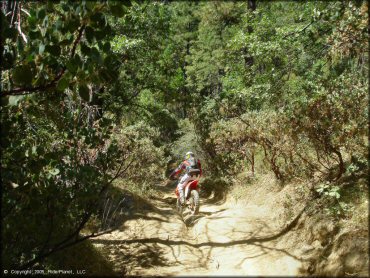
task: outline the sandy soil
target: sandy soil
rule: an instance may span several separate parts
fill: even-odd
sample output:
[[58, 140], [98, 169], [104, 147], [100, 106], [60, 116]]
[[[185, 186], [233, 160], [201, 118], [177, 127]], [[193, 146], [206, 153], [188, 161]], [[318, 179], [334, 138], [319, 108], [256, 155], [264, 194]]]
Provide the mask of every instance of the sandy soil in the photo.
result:
[[211, 199], [201, 199], [200, 215], [196, 216], [183, 218], [178, 215], [175, 209], [175, 197], [173, 193], [173, 188], [162, 187], [163, 195], [152, 202], [157, 209], [138, 213], [126, 221], [120, 230], [104, 235], [92, 240], [94, 245], [104, 251], [109, 260], [114, 263], [116, 271], [132, 275], [190, 276], [209, 275], [237, 275], [264, 276], [279, 275], [288, 276], [297, 275], [304, 259], [300, 256], [301, 252], [290, 238], [290, 229], [285, 229], [276, 219], [276, 214], [272, 213], [273, 204], [269, 206], [264, 202], [250, 202], [246, 204], [237, 204], [229, 199], [221, 203], [212, 203]]

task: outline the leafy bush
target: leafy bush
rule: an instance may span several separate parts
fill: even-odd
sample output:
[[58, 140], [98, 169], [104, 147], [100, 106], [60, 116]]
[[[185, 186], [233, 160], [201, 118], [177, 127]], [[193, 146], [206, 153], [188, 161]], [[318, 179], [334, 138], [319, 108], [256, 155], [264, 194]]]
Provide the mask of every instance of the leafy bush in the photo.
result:
[[114, 141], [109, 143], [105, 140], [111, 135], [111, 122], [104, 117], [91, 123], [88, 119], [89, 107], [77, 102], [70, 108], [66, 105], [57, 105], [43, 99], [26, 98], [14, 106], [2, 106], [1, 113], [4, 137], [1, 138], [2, 155], [1, 159], [3, 188], [3, 236], [4, 242], [3, 249], [4, 265], [15, 267], [28, 263], [54, 249], [59, 247], [77, 231], [78, 232], [94, 211], [94, 205], [112, 177], [119, 155]]
[[152, 127], [143, 121], [142, 121], [132, 125], [126, 125], [123, 123], [121, 127], [117, 127], [113, 138], [118, 142], [118, 146], [122, 151], [122, 158], [125, 160], [128, 167], [124, 177], [124, 182], [133, 184], [141, 188], [145, 191], [146, 187], [151, 187], [163, 181], [163, 175], [165, 168], [165, 162], [164, 147], [158, 147], [153, 143], [156, 142], [160, 136], [160, 132], [156, 128]]
[[98, 96], [117, 76], [118, 68], [117, 57], [110, 49], [109, 39], [113, 35], [111, 26], [107, 21], [108, 16], [122, 16], [124, 12], [110, 3], [75, 2], [63, 1], [56, 3], [34, 3], [22, 1], [16, 2], [10, 1], [1, 6], [1, 50], [2, 60], [6, 63], [1, 63], [1, 121], [2, 125], [1, 148], [1, 166], [3, 190], [3, 224], [2, 247], [3, 263], [6, 268], [25, 268], [32, 267], [48, 256], [81, 240], [80, 231], [95, 212], [98, 199], [115, 177], [115, 172], [120, 153], [114, 140], [106, 140], [111, 137], [112, 119], [102, 112], [102, 105], [94, 103]]

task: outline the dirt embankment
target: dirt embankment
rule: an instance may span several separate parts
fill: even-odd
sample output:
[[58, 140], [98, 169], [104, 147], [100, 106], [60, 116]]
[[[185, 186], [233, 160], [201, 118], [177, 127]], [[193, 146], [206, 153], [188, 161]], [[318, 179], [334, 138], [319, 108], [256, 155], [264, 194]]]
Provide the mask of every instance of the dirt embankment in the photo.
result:
[[[353, 232], [340, 231], [331, 221], [321, 217], [310, 215], [307, 209], [307, 192], [299, 192], [293, 185], [281, 188], [277, 185], [268, 184], [267, 180], [244, 190], [242, 201], [229, 198], [213, 203], [212, 198], [202, 199], [199, 216], [182, 218], [176, 213], [173, 188], [164, 187], [160, 190], [164, 193], [152, 202], [154, 206], [135, 212], [125, 221], [120, 230], [102, 236], [92, 241], [114, 265], [117, 272], [133, 275], [187, 275], [246, 275], [250, 276], [259, 275], [267, 276], [274, 275], [310, 275], [314, 274], [329, 275], [357, 274], [365, 275], [367, 250], [358, 246], [366, 242]], [[353, 235], [357, 241], [347, 240]]]

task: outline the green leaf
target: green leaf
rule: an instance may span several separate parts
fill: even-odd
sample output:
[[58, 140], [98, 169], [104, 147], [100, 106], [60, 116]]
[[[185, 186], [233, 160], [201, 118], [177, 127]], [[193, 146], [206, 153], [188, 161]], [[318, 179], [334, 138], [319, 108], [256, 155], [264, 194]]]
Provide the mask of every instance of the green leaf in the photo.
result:
[[48, 21], [48, 16], [46, 16], [43, 21], [42, 26], [46, 28], [48, 27], [49, 19]]
[[37, 147], [36, 146], [32, 146], [32, 153], [33, 155], [37, 155]]
[[58, 19], [55, 24], [55, 29], [53, 30], [60, 30], [64, 25], [62, 20]]
[[23, 96], [10, 96], [8, 102], [8, 103], [10, 106], [14, 106], [18, 104], [19, 101], [23, 98], [25, 97]]
[[61, 171], [57, 168], [54, 168], [48, 171], [51, 175], [55, 176], [59, 174], [60, 172]]
[[66, 66], [68, 70], [69, 71], [73, 74], [75, 74], [80, 66], [81, 66], [82, 61], [81, 60], [79, 56], [79, 55], [76, 54], [66, 65]]
[[112, 79], [109, 71], [107, 70], [101, 70], [99, 73], [99, 78], [104, 81], [107, 82], [108, 82]]
[[4, 54], [2, 63], [1, 67], [4, 69], [9, 69], [13, 66], [14, 62], [14, 57], [11, 52], [5, 52], [5, 54]]
[[87, 28], [86, 26], [85, 32], [86, 38], [89, 43], [92, 43], [94, 39], [94, 29], [89, 26]]
[[99, 50], [95, 47], [92, 47], [91, 50], [91, 57], [93, 61], [97, 63], [100, 62], [101, 57], [100, 54]]
[[26, 61], [29, 62], [30, 62], [34, 61], [34, 57], [36, 57], [32, 54], [31, 54], [27, 56]]
[[95, 24], [100, 27], [104, 25], [105, 25], [106, 21], [105, 23], [105, 17], [102, 13], [98, 12], [94, 14], [90, 16], [90, 18], [93, 23], [97, 23]]
[[37, 18], [34, 16], [29, 16], [28, 19], [28, 23], [30, 27], [30, 29], [34, 29], [37, 28]]
[[110, 51], [111, 47], [110, 43], [108, 42], [106, 42], [103, 46], [103, 50], [106, 54], [107, 53]]
[[57, 90], [62, 92], [68, 87], [69, 83], [67, 79], [63, 77], [63, 78], [60, 79], [57, 85]]
[[30, 31], [29, 33], [29, 37], [31, 40], [35, 40], [41, 37], [41, 35], [40, 31], [36, 30], [37, 31]]
[[1, 97], [0, 100], [0, 104], [3, 106], [9, 105], [9, 98], [11, 97], [7, 96], [5, 97]]
[[6, 28], [3, 32], [3, 34], [4, 38], [8, 38], [13, 39], [16, 37], [17, 33], [16, 29], [12, 27], [8, 28]]
[[64, 3], [61, 5], [61, 6], [63, 10], [63, 11], [68, 12], [69, 10], [69, 5], [68, 5]]
[[103, 39], [104, 39], [104, 38], [106, 35], [107, 33], [103, 30], [105, 29], [99, 31], [95, 31], [94, 34], [94, 35], [97, 41], [99, 41]]
[[45, 37], [45, 36], [47, 32], [47, 28], [43, 27], [41, 27], [40, 30], [41, 36], [44, 37]]
[[90, 97], [89, 89], [85, 84], [81, 84], [79, 87], [79, 94], [82, 99], [86, 101], [89, 101]]
[[45, 49], [45, 46], [42, 42], [39, 46], [39, 53], [40, 55], [43, 54], [43, 53]]
[[54, 56], [59, 56], [61, 54], [61, 50], [60, 46], [56, 45], [47, 45], [46, 47], [46, 51]]
[[22, 65], [17, 67], [16, 67], [13, 72], [13, 80], [16, 85], [30, 85], [32, 81], [33, 77], [32, 71], [30, 66], [28, 65]]
[[80, 24], [80, 20], [79, 22], [78, 18], [72, 18], [70, 19], [69, 19], [65, 25], [67, 30], [72, 33], [76, 30], [77, 30]]
[[91, 49], [85, 44], [81, 44], [81, 53], [87, 56], [88, 55], [90, 54]]
[[43, 8], [39, 10], [38, 10], [37, 14], [37, 18], [41, 20], [45, 18], [46, 14], [46, 10]]
[[120, 17], [124, 16], [124, 11], [123, 7], [119, 4], [118, 5], [114, 5], [110, 6], [110, 10], [113, 16]]
[[24, 51], [24, 47], [23, 40], [22, 41], [21, 36], [18, 36], [17, 40], [16, 44], [17, 42], [17, 49], [19, 53], [22, 53]]

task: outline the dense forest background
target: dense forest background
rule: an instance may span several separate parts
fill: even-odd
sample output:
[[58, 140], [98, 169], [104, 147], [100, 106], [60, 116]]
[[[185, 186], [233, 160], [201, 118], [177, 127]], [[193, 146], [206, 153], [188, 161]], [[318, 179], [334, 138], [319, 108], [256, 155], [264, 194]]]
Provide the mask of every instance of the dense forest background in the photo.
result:
[[233, 187], [233, 179], [238, 173], [247, 172], [253, 177], [270, 170], [282, 186], [293, 179], [315, 180], [317, 198], [329, 212], [339, 218], [352, 217], [354, 204], [367, 196], [366, 186], [356, 182], [368, 174], [368, 16], [368, 1], [207, 1], [203, 2], [171, 1], [122, 2], [108, 1], [9, 1], [1, 1], [1, 160], [2, 196], [2, 255], [4, 267], [18, 269], [53, 264], [47, 258], [86, 239], [115, 229], [101, 225], [99, 200], [112, 186], [118, 184], [137, 193], [150, 194], [157, 184], [167, 179], [169, 162], [179, 161], [187, 150], [193, 150], [203, 162], [205, 177], [204, 186]]

